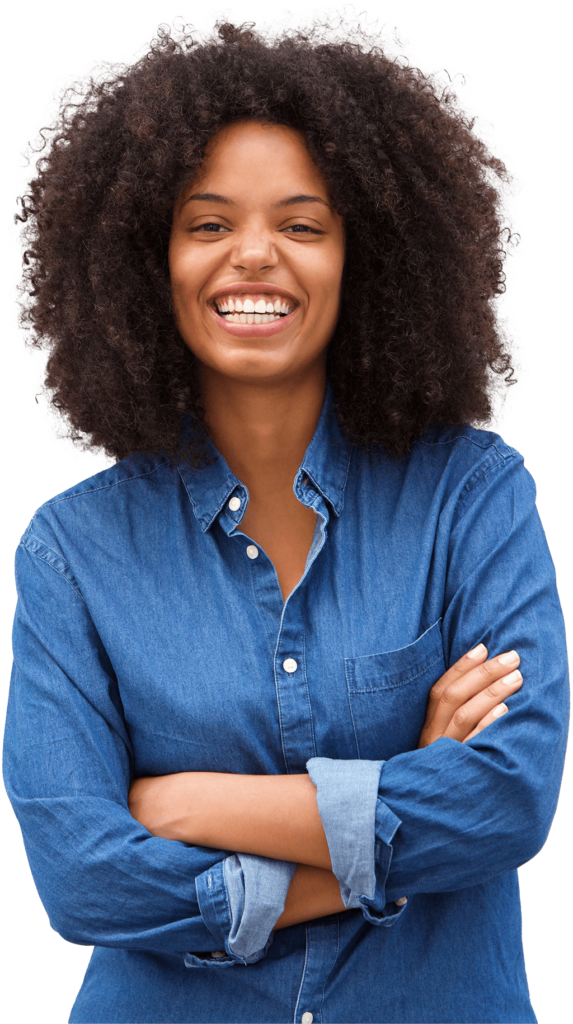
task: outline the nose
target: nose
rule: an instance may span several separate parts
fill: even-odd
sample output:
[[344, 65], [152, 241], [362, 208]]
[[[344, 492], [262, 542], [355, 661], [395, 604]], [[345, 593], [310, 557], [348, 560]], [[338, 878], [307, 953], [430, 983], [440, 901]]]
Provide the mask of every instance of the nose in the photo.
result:
[[234, 269], [241, 269], [253, 274], [276, 267], [279, 261], [279, 257], [270, 232], [267, 227], [260, 224], [253, 223], [235, 235], [235, 242], [230, 255], [231, 263]]

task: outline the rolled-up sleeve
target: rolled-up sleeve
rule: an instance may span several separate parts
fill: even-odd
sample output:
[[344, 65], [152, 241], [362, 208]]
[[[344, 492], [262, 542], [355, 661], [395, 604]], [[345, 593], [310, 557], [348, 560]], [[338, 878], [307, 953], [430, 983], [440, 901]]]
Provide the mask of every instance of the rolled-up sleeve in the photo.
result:
[[381, 770], [384, 762], [364, 760], [338, 760], [317, 757], [309, 760], [307, 767], [311, 780], [317, 789], [317, 802], [329, 849], [333, 873], [339, 881], [342, 901], [347, 909], [362, 909], [365, 918], [373, 924], [391, 925], [403, 911], [406, 901], [388, 903], [385, 896], [385, 887], [392, 856], [392, 841], [401, 821], [378, 797]]
[[[290, 883], [296, 870], [296, 864], [247, 854], [232, 854], [203, 873], [196, 880], [197, 895], [203, 919], [221, 948], [214, 962], [220, 965], [228, 961], [246, 964], [254, 963], [265, 957], [273, 938], [273, 929], [283, 910]], [[204, 958], [187, 956], [187, 966], [204, 966]]]
[[319, 757], [308, 762], [307, 769], [317, 788], [317, 801], [336, 874], [346, 906], [360, 905], [366, 918], [375, 924], [396, 916], [397, 902], [403, 912], [408, 897], [417, 893], [447, 892], [474, 886], [514, 869], [536, 855], [545, 840], [556, 808], [564, 759], [568, 718], [568, 679], [565, 637], [553, 566], [535, 504], [535, 487], [521, 461], [509, 460], [507, 465], [485, 466], [468, 483], [438, 545], [448, 544], [448, 572], [444, 597], [442, 635], [446, 665], [452, 664], [480, 641], [487, 646], [490, 657], [515, 648], [521, 656], [522, 687], [505, 699], [509, 710], [465, 744], [444, 736], [425, 748], [406, 751], [384, 761], [332, 761]]

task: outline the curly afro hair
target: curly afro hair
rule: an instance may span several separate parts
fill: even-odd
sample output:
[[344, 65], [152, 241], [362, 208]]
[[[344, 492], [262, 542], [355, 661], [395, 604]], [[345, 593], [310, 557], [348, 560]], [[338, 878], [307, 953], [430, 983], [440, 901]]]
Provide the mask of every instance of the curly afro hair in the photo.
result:
[[318, 26], [308, 32], [290, 31], [270, 39], [244, 26], [224, 23], [204, 42], [186, 27], [175, 37], [163, 26], [146, 56], [130, 67], [114, 68], [105, 79], [91, 80], [67, 93], [19, 215], [25, 226], [23, 324], [33, 327], [33, 344], [50, 347], [45, 383], [53, 405], [69, 419], [71, 438], [117, 458], [144, 451], [201, 460], [200, 432], [183, 433], [184, 417], [201, 429], [203, 413], [195, 359], [177, 331], [172, 310], [167, 256], [174, 200], [199, 170], [207, 141], [228, 122], [251, 119], [291, 126], [302, 133], [345, 225], [346, 253], [339, 320], [329, 346], [327, 370], [334, 391], [339, 424], [352, 443], [400, 456], [432, 424], [487, 423], [496, 384], [513, 383], [511, 361], [496, 321], [495, 298], [504, 292], [503, 262], [511, 235], [500, 221], [500, 185], [509, 179], [505, 166], [490, 153], [456, 104], [454, 95], [405, 61], [388, 57], [372, 39], [329, 41]]

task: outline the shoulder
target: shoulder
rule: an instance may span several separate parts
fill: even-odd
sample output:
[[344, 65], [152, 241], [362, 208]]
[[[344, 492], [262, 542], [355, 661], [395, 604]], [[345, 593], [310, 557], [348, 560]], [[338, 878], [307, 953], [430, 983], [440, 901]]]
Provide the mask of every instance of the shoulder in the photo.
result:
[[464, 425], [450, 428], [432, 427], [413, 445], [410, 457], [412, 464], [421, 471], [451, 478], [452, 485], [462, 491], [469, 491], [489, 474], [497, 476], [523, 469], [523, 457], [517, 450], [506, 443], [498, 433]]
[[454, 524], [471, 509], [475, 511], [496, 508], [501, 518], [503, 508], [510, 518], [517, 514], [519, 509], [528, 513], [535, 504], [536, 494], [535, 483], [525, 466], [522, 454], [504, 441], [498, 433], [474, 428], [468, 425], [454, 428], [431, 428], [412, 448], [411, 456], [420, 476], [428, 475], [442, 495], [442, 504], [449, 509]]
[[432, 426], [413, 444], [409, 452], [400, 459], [392, 460], [388, 455], [377, 461], [377, 474], [383, 487], [390, 486], [399, 493], [401, 502], [442, 509], [458, 513], [481, 496], [487, 501], [494, 501], [500, 492], [516, 495], [527, 503], [535, 499], [535, 485], [524, 465], [523, 456], [496, 432], [474, 428], [470, 424], [450, 427]]
[[475, 428], [469, 425], [445, 428], [434, 426], [428, 429], [420, 439], [413, 445], [413, 451], [418, 451], [422, 454], [431, 454], [442, 461], [453, 461], [470, 464], [476, 464], [485, 460], [502, 463], [509, 459], [521, 458], [520, 453], [506, 443], [498, 433]]
[[152, 502], [157, 506], [162, 494], [168, 491], [170, 486], [176, 485], [178, 475], [176, 467], [171, 466], [166, 457], [138, 454], [129, 457], [57, 494], [38, 508], [22, 537], [22, 543], [30, 548], [42, 542], [59, 552], [67, 534], [92, 536], [115, 525], [148, 508]]

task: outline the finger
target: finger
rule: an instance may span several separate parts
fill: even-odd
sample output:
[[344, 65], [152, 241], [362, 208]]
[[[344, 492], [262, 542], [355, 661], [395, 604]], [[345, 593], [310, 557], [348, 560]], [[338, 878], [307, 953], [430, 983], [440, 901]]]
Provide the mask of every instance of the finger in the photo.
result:
[[476, 736], [489, 725], [503, 715], [509, 710], [506, 704], [502, 703], [497, 705], [483, 717], [476, 727], [473, 730], [463, 741], [464, 743]]
[[429, 692], [424, 725], [424, 730], [428, 729], [432, 722], [440, 700], [445, 689], [453, 684], [472, 669], [486, 660], [488, 651], [484, 644], [481, 643], [465, 654], [438, 679]]
[[465, 740], [482, 719], [498, 704], [503, 703], [503, 699], [517, 691], [522, 686], [523, 678], [519, 669], [490, 684], [487, 688], [476, 695], [455, 711], [448, 726], [442, 734], [460, 741]]
[[466, 653], [439, 678], [430, 691], [429, 698], [429, 702], [437, 704], [444, 690], [450, 685], [454, 683], [472, 669], [484, 662], [487, 656], [487, 648], [481, 643], [474, 648]]
[[[479, 693], [486, 691], [499, 680], [507, 675], [512, 670], [516, 670], [520, 663], [520, 658], [516, 651], [509, 651], [484, 662], [451, 683], [444, 689], [433, 716], [432, 725], [432, 731], [444, 733], [449, 726], [454, 713]], [[484, 708], [483, 714], [489, 708]], [[477, 723], [477, 718], [472, 727]]]

